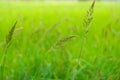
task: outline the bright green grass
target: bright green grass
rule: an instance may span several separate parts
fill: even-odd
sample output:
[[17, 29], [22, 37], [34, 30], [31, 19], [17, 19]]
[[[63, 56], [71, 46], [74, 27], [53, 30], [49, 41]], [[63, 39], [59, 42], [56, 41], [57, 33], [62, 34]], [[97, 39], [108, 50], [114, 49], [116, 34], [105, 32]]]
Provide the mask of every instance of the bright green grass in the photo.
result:
[[[91, 3], [89, 2], [83, 3], [85, 2], [77, 3], [54, 3], [20, 2], [11, 2], [9, 3], [5, 2], [1, 2], [0, 5], [0, 59], [2, 58], [5, 38], [8, 32], [16, 20], [18, 21], [16, 31], [13, 38], [12, 43], [8, 50], [7, 59], [5, 66], [5, 71], [4, 76], [6, 80], [120, 80], [120, 67], [119, 69], [120, 63], [120, 21], [120, 3], [107, 3], [109, 2], [103, 3], [97, 2], [95, 6], [94, 14], [94, 18], [91, 25], [88, 35], [83, 46], [82, 55], [79, 60], [80, 50], [82, 45], [83, 31], [83, 20], [87, 10], [89, 9]], [[72, 35], [76, 35], [79, 36], [64, 43], [63, 46], [64, 47], [56, 46], [55, 45], [58, 41], [63, 38]], [[57, 24], [54, 28], [50, 28]]]

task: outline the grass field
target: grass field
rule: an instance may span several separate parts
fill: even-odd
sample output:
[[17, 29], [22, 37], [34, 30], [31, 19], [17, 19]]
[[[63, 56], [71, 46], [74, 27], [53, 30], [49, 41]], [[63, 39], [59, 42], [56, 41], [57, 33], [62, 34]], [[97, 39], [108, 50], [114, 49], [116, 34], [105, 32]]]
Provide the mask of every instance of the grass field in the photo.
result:
[[[84, 36], [84, 30], [85, 26], [83, 25], [85, 16], [91, 5], [91, 2], [70, 3], [66, 3], [60, 2], [62, 3], [32, 2], [0, 2], [0, 80], [4, 79], [5, 80], [120, 80], [120, 23], [120, 3], [108, 2], [96, 2], [94, 8], [93, 19], [90, 24], [88, 33]], [[6, 35], [8, 35], [10, 30], [13, 26], [16, 21], [17, 21], [16, 27], [14, 31], [10, 45], [6, 51], [4, 49], [6, 42]], [[6, 59], [3, 67], [2, 65], [2, 58], [4, 54], [6, 54]], [[3, 72], [4, 67], [4, 74]]]

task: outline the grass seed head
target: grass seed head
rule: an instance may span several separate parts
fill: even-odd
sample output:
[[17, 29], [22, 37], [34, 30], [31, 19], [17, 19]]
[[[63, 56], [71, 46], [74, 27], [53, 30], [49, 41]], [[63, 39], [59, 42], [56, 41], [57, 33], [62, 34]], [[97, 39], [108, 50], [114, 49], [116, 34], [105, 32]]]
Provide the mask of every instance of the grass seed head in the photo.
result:
[[56, 43], [56, 46], [62, 46], [63, 45], [70, 40], [78, 36], [74, 35], [70, 35], [70, 36], [63, 38]]
[[93, 1], [91, 6], [87, 12], [87, 13], [85, 17], [83, 25], [85, 29], [85, 33], [88, 33], [90, 23], [91, 23], [93, 18], [93, 14], [95, 2], [95, 0]]
[[14, 33], [17, 22], [18, 21], [16, 21], [11, 29], [6, 37], [6, 44], [4, 45], [8, 46], [11, 40], [12, 40], [13, 34]]

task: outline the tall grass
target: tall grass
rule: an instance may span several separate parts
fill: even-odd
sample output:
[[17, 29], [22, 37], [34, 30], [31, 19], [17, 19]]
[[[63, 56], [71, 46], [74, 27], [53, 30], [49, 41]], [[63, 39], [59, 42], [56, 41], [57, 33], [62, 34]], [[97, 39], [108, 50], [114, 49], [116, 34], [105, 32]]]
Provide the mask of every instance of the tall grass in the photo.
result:
[[[6, 56], [4, 60], [4, 67], [2, 63], [2, 65], [3, 73], [2, 71], [3, 76], [0, 79], [1, 80], [5, 79], [10, 80], [102, 80], [119, 80], [120, 71], [119, 66], [120, 62], [118, 53], [120, 52], [119, 47], [120, 49], [119, 43], [120, 39], [118, 38], [120, 37], [116, 30], [114, 31], [115, 28], [111, 27], [113, 26], [117, 26], [109, 24], [110, 28], [109, 27], [105, 27], [103, 31], [103, 35], [101, 35], [101, 30], [102, 32], [101, 26], [107, 23], [105, 22], [106, 23], [97, 17], [105, 16], [101, 14], [95, 17], [95, 22], [92, 26], [91, 24], [93, 20], [94, 15], [94, 8], [96, 8], [96, 11], [102, 10], [94, 6], [95, 5], [95, 1], [93, 1], [86, 14], [85, 15], [84, 19], [79, 18], [82, 12], [81, 11], [78, 6], [75, 7], [70, 5], [68, 8], [61, 8], [65, 10], [63, 11], [61, 9], [60, 15], [65, 16], [62, 12], [66, 12], [66, 11], [69, 7], [71, 13], [68, 16], [73, 20], [67, 21], [61, 20], [56, 23], [48, 28], [49, 22], [49, 21], [45, 23], [48, 25], [42, 25], [36, 26], [37, 20], [37, 18], [39, 22], [38, 16], [42, 16], [41, 14], [37, 15], [38, 14], [34, 14], [35, 21], [32, 22], [36, 24], [30, 24], [29, 20], [33, 19], [33, 15], [29, 14], [29, 10], [28, 9], [28, 14], [26, 14], [28, 19], [24, 22], [22, 26], [24, 26], [24, 31], [17, 36], [17, 39], [13, 41], [14, 36], [13, 35], [23, 28], [16, 29], [15, 25], [16, 25], [17, 21], [14, 25], [15, 26], [10, 29], [5, 41], [6, 53], [4, 49], [4, 51]], [[52, 18], [50, 20], [54, 20], [55, 15], [51, 14]], [[45, 20], [49, 20], [50, 15], [49, 17], [45, 18]], [[46, 9], [51, 9], [50, 13], [52, 12], [52, 7]], [[83, 29], [78, 25], [81, 25], [81, 20]], [[44, 16], [48, 16], [49, 14], [44, 14]], [[38, 11], [34, 10], [35, 13], [38, 13]], [[68, 28], [72, 26], [72, 30]], [[105, 12], [107, 16], [108, 17], [107, 12]], [[28, 25], [26, 25], [26, 22], [28, 22]], [[13, 42], [13, 45], [11, 45], [11, 42]], [[113, 37], [110, 35], [114, 34]], [[1, 49], [0, 47], [0, 52], [2, 52]], [[96, 31], [96, 27], [97, 25], [97, 29]], [[98, 32], [100, 29], [100, 33]], [[29, 28], [26, 27], [29, 26]], [[3, 36], [0, 39], [1, 40]], [[86, 2], [85, 5], [86, 7]], [[30, 15], [29, 17], [27, 16]], [[98, 25], [101, 24], [100, 26]]]
[[83, 25], [84, 31], [83, 35], [82, 42], [79, 55], [78, 58], [79, 60], [80, 58], [81, 57], [84, 45], [87, 35], [88, 31], [89, 33], [89, 29], [91, 26], [90, 25], [93, 19], [93, 14], [94, 10], [95, 0], [93, 0], [93, 1], [88, 11], [87, 12], [87, 13], [84, 19]]
[[[71, 64], [73, 63], [69, 62], [69, 56], [66, 48], [63, 47], [65, 44], [66, 43], [70, 41], [72, 39], [78, 36], [74, 35], [70, 35], [66, 37], [59, 40], [55, 42], [55, 45], [52, 45], [50, 49], [46, 52], [44, 58], [46, 59], [47, 58], [46, 55], [50, 55], [51, 54], [47, 54], [51, 52], [52, 54], [52, 50], [57, 47], [58, 49], [59, 47], [60, 52], [59, 52], [61, 56], [61, 61], [62, 59], [61, 63], [62, 61], [62, 65], [59, 69], [58, 67], [57, 70], [60, 71], [61, 68], [62, 70], [62, 68], [66, 70], [67, 72], [68, 70], [68, 74], [66, 71], [67, 74], [63, 73], [64, 75], [64, 76], [68, 77], [69, 73], [70, 74], [69, 70], [71, 70], [71, 67], [66, 64]], [[82, 53], [82, 50], [84, 46], [82, 45], [84, 45], [84, 41], [88, 32], [88, 31], [90, 27], [90, 23], [91, 23], [93, 18], [93, 14], [95, 2], [95, 0], [92, 2], [92, 4], [87, 12], [87, 13], [83, 22], [84, 31], [83, 40], [80, 51], [79, 57], [79, 59]], [[45, 35], [46, 35], [50, 34], [47, 32], [51, 32], [49, 31], [53, 30], [54, 26], [49, 29], [48, 30]], [[60, 64], [55, 62], [57, 62], [57, 61], [58, 60], [54, 61], [54, 64]], [[32, 79], [35, 79], [35, 75], [33, 75]], [[39, 72], [40, 71], [36, 71], [35, 73]], [[57, 67], [58, 66], [55, 66], [53, 67]], [[58, 77], [57, 75], [56, 77]], [[52, 73], [51, 74], [52, 76]]]
[[10, 30], [8, 34], [8, 36], [7, 34], [5, 41], [6, 39], [5, 43], [3, 55], [1, 62], [1, 76], [2, 74], [1, 79], [2, 80], [4, 80], [5, 74], [4, 76], [5, 70], [5, 66], [6, 60], [7, 52], [12, 40], [15, 29], [17, 22], [18, 21], [16, 21], [13, 26]]

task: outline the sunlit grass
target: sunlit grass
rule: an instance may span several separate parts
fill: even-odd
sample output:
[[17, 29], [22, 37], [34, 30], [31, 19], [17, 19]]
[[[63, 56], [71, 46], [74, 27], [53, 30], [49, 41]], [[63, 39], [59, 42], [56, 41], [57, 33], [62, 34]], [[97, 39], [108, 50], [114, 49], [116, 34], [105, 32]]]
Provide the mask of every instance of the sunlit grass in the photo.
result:
[[[86, 38], [84, 39], [84, 43], [83, 45], [84, 32], [83, 34], [84, 28], [83, 24], [86, 13], [91, 6], [91, 2], [83, 3], [85, 2], [77, 3], [56, 3], [38, 2], [40, 3], [34, 2], [35, 3], [29, 2], [11, 2], [9, 3], [5, 2], [1, 2], [0, 5], [0, 60], [3, 53], [3, 48], [5, 41], [6, 36], [16, 20], [18, 21], [11, 44], [7, 52], [5, 68], [5, 72], [4, 74], [6, 79], [10, 80], [14, 79], [15, 80], [31, 80], [29, 79], [38, 80], [48, 80], [52, 79], [59, 80], [87, 80], [85, 79], [92, 80], [101, 80], [99, 79], [108, 80], [119, 80], [120, 68], [119, 70], [120, 58], [119, 60], [120, 54], [120, 26], [119, 28], [120, 23], [120, 19], [119, 15], [120, 13], [119, 4], [110, 2], [111, 3], [96, 2], [94, 9], [93, 19], [90, 25], [89, 31]], [[82, 49], [82, 55], [78, 58], [82, 44], [83, 44]]]

